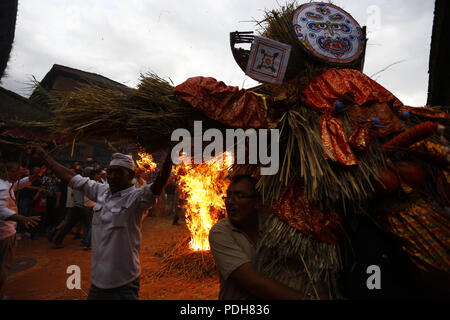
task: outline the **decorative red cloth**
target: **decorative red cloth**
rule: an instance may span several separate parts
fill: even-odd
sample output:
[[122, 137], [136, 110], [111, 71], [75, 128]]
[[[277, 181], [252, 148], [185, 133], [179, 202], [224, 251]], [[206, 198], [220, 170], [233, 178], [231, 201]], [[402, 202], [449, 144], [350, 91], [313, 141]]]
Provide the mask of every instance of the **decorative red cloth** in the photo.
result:
[[281, 220], [304, 234], [309, 236], [316, 240], [331, 244], [337, 244], [342, 234], [342, 215], [337, 211], [333, 210], [329, 210], [325, 213], [309, 203], [304, 191], [304, 187], [296, 184], [291, 184], [286, 190], [280, 200], [274, 204], [274, 214]]
[[410, 147], [413, 144], [419, 141], [426, 139], [435, 134], [438, 133], [438, 129], [439, 123], [428, 121], [426, 122], [420, 123], [393, 138], [382, 145], [383, 151], [388, 152], [394, 152], [398, 150], [403, 150]]
[[349, 139], [349, 144], [355, 148], [359, 150], [363, 151], [367, 150], [368, 147], [370, 142], [370, 135], [369, 128], [360, 126], [356, 128], [352, 134]]
[[322, 113], [329, 113], [334, 114], [334, 103], [342, 98], [346, 93], [352, 93], [354, 100], [359, 106], [371, 101], [386, 102], [391, 102], [394, 108], [403, 106], [402, 102], [397, 99], [394, 95], [379, 84], [358, 70], [350, 69], [329, 69], [312, 81], [303, 91], [308, 106]]
[[[358, 162], [349, 145], [346, 138], [344, 129], [341, 122], [336, 118], [328, 114], [326, 114], [321, 117], [320, 121], [321, 135], [322, 144], [326, 150], [330, 151], [335, 159], [341, 163], [347, 165], [357, 165]], [[324, 152], [325, 159], [330, 157]]]
[[193, 77], [174, 88], [173, 92], [178, 96], [202, 112], [207, 116], [228, 126], [244, 128], [267, 128], [268, 124], [266, 118], [265, 112], [261, 106], [260, 98], [255, 94], [244, 89], [240, 90], [236, 87], [227, 86], [222, 82], [210, 77]]
[[335, 102], [342, 99], [349, 94], [356, 104], [360, 106], [372, 101], [385, 102], [391, 103], [394, 108], [400, 107], [403, 105], [395, 96], [380, 85], [359, 71], [351, 69], [329, 69], [321, 75], [313, 80], [302, 92], [304, 96], [306, 104], [314, 110], [325, 115], [321, 118], [321, 136], [323, 145], [333, 156], [335, 160], [345, 165], [354, 165], [358, 163], [355, 156], [348, 143], [342, 125], [338, 119], [334, 117], [336, 113], [334, 109]]
[[414, 115], [420, 116], [432, 119], [450, 119], [449, 115], [446, 111], [442, 110], [434, 109], [423, 107], [418, 107], [402, 106], [399, 110], [399, 112], [405, 111], [410, 113]]

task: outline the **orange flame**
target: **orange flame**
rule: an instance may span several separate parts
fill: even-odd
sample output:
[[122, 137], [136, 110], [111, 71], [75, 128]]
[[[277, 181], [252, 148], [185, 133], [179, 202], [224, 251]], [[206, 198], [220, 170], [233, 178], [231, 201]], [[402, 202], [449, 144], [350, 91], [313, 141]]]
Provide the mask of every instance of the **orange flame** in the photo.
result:
[[153, 172], [157, 168], [157, 164], [153, 161], [153, 158], [151, 154], [148, 154], [144, 152], [139, 152], [138, 154], [141, 159], [136, 161], [139, 167], [144, 169], [149, 172]]
[[[185, 200], [186, 218], [186, 223], [191, 235], [191, 240], [188, 246], [195, 251], [205, 251], [210, 250], [209, 242], [208, 238], [209, 232], [213, 225], [225, 216], [226, 209], [223, 199], [230, 182], [226, 178], [228, 174], [228, 169], [232, 163], [231, 153], [227, 152], [220, 156], [198, 165], [181, 163], [174, 170], [178, 178], [179, 187]], [[219, 161], [221, 156], [223, 161]]]

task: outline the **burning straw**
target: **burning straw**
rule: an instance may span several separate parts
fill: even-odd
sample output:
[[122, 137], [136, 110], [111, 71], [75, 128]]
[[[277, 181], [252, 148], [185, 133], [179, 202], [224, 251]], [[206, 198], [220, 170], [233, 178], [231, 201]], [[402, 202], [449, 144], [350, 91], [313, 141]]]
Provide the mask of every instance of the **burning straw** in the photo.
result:
[[214, 259], [210, 251], [194, 251], [189, 248], [190, 236], [187, 236], [180, 242], [167, 248], [165, 248], [158, 252], [157, 255], [162, 255], [161, 269], [154, 275], [159, 278], [169, 275], [180, 275], [186, 278], [190, 278], [199, 279], [207, 277], [213, 277], [217, 276], [217, 270]]

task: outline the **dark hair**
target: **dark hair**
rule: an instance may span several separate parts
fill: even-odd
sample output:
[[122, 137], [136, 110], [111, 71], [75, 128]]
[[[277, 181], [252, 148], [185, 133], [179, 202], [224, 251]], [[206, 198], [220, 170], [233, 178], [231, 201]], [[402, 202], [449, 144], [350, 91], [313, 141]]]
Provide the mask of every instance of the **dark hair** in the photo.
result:
[[259, 197], [259, 193], [256, 187], [256, 185], [258, 181], [256, 179], [249, 175], [244, 174], [240, 174], [231, 178], [231, 183], [238, 183], [244, 180], [245, 180], [249, 181], [253, 190], [254, 194], [258, 195]]
[[91, 170], [89, 176], [92, 180], [95, 176], [95, 175], [100, 174], [101, 170]]
[[13, 169], [20, 168], [20, 164], [18, 162], [12, 161], [7, 161], [9, 162], [5, 162], [7, 163], [5, 164], [8, 171], [12, 171]]

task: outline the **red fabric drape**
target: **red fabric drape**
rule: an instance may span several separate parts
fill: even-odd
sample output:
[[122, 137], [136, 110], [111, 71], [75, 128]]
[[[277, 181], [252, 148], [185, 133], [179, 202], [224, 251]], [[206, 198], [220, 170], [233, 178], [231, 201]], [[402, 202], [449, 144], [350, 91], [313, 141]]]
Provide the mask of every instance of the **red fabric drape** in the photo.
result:
[[266, 118], [265, 112], [261, 106], [260, 99], [257, 95], [244, 89], [240, 90], [236, 87], [227, 86], [222, 82], [210, 77], [193, 77], [174, 88], [173, 92], [182, 99], [186, 101], [209, 117], [228, 126], [244, 128], [267, 128], [268, 124]]

